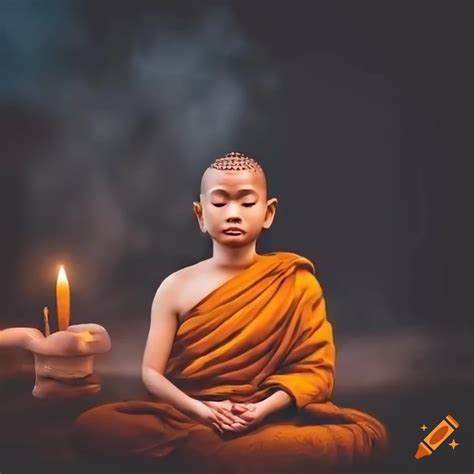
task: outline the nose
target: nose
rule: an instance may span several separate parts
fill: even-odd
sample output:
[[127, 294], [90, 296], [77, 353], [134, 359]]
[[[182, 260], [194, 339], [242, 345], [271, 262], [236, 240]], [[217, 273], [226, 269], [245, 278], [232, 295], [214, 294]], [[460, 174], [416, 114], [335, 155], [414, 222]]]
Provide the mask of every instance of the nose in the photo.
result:
[[226, 215], [226, 222], [241, 222], [241, 219], [239, 213], [239, 207], [238, 203], [233, 203], [231, 202], [228, 206], [227, 212]]

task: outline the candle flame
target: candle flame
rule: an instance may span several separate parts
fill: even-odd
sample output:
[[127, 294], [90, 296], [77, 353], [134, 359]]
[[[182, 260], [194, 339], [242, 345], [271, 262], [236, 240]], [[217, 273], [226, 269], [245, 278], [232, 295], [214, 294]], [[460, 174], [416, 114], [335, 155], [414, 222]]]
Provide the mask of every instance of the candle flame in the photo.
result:
[[60, 266], [57, 279], [56, 292], [57, 300], [58, 326], [60, 331], [68, 329], [70, 318], [70, 296], [69, 285], [67, 277], [63, 265]]
[[66, 273], [63, 265], [60, 265], [60, 267], [58, 273], [57, 283], [61, 282], [63, 284], [68, 284], [68, 281]]

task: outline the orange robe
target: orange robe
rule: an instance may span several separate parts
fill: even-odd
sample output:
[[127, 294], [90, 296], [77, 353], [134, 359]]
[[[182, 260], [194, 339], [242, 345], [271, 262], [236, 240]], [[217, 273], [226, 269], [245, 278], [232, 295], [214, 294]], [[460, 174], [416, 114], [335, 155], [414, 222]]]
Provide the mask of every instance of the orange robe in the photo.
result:
[[204, 465], [209, 473], [214, 469], [234, 473], [266, 472], [329, 467], [349, 465], [368, 462], [385, 456], [388, 446], [387, 434], [383, 425], [371, 416], [354, 409], [337, 407], [330, 400], [334, 385], [335, 351], [332, 326], [326, 316], [325, 301], [321, 287], [314, 274], [314, 266], [308, 259], [291, 252], [275, 252], [259, 256], [251, 266], [226, 282], [199, 301], [185, 316], [177, 332], [165, 373], [168, 379], [191, 397], [202, 400], [230, 400], [234, 402], [255, 402], [265, 399], [277, 390], [283, 390], [291, 396], [292, 402], [288, 407], [267, 417], [260, 426], [249, 432], [220, 434], [185, 415], [169, 404], [157, 401], [125, 401], [97, 407], [81, 415], [76, 423], [76, 435], [81, 442], [96, 452], [163, 459], [179, 453], [179, 460]]

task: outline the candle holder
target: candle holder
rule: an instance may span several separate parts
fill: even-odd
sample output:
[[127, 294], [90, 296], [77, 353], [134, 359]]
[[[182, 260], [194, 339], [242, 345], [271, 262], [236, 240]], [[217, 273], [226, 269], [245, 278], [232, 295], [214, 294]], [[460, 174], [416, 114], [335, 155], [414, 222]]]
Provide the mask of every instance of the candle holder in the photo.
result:
[[35, 398], [49, 398], [54, 397], [69, 398], [73, 398], [84, 395], [96, 393], [101, 390], [101, 386], [93, 376], [93, 371], [94, 355], [82, 356], [54, 356], [38, 354], [34, 354], [35, 362], [35, 385], [32, 393]]
[[96, 324], [81, 324], [70, 326], [65, 331], [59, 331], [45, 337], [39, 330], [32, 328], [11, 328], [0, 331], [0, 346], [15, 346], [25, 348], [33, 353], [35, 364], [35, 383], [32, 394], [37, 398], [72, 398], [95, 393], [101, 390], [101, 386], [93, 372], [94, 358], [96, 354], [107, 352], [111, 347], [111, 340], [105, 328]]

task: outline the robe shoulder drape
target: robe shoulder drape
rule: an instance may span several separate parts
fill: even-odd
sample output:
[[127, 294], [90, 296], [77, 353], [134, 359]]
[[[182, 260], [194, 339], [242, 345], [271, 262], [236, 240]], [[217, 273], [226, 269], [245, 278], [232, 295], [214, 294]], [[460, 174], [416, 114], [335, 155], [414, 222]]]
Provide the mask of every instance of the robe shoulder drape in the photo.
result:
[[280, 252], [261, 256], [252, 266], [208, 295], [187, 313], [176, 335], [175, 343], [168, 364], [166, 375], [181, 388], [196, 398], [222, 399], [231, 398], [235, 401], [257, 401], [265, 398], [278, 389], [285, 390], [292, 398], [298, 408], [303, 409], [308, 403], [325, 401], [330, 398], [334, 384], [334, 372], [335, 352], [332, 327], [326, 316], [325, 302], [320, 284], [314, 275], [314, 265], [307, 259], [291, 252]]

